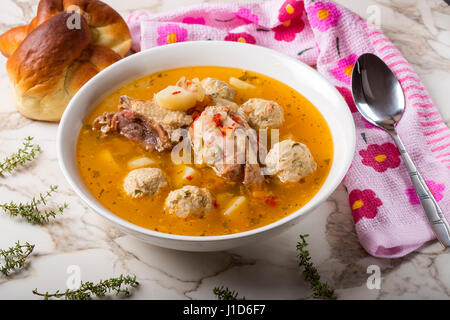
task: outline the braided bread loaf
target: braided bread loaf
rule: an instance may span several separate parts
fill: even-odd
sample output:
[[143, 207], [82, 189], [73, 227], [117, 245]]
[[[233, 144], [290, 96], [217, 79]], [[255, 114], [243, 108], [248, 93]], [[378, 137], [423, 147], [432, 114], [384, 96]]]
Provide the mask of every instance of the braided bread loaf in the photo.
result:
[[[115, 11], [105, 4], [96, 0], [41, 0], [38, 9], [38, 15], [29, 25], [12, 29], [0, 36], [0, 49], [4, 55], [9, 56], [7, 63], [7, 70], [10, 81], [14, 103], [19, 111], [26, 117], [37, 120], [50, 121], [59, 121], [70, 100], [85, 83], [103, 69], [120, 60], [129, 50], [131, 46], [131, 40], [127, 26], [120, 16]], [[74, 5], [79, 7], [73, 11], [65, 11], [64, 9]]]

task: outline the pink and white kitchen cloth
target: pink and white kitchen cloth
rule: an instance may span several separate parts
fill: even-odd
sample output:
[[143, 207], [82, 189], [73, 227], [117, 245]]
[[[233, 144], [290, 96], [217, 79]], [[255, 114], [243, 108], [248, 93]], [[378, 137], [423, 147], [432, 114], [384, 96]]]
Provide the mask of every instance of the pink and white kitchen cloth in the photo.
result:
[[435, 238], [422, 209], [400, 155], [389, 135], [366, 122], [357, 111], [351, 96], [350, 86], [352, 69], [358, 56], [367, 52], [374, 53], [384, 60], [395, 73], [403, 87], [407, 102], [406, 112], [397, 129], [412, 157], [446, 216], [450, 219], [450, 132], [417, 75], [402, 55], [385, 36], [353, 12], [330, 1], [271, 0], [259, 3], [245, 4], [207, 4], [178, 9], [170, 13], [154, 14], [146, 12], [134, 12], [127, 18], [133, 39], [133, 50], [138, 51], [181, 41], [214, 40], [237, 41], [272, 48], [313, 66], [331, 82], [344, 97], [353, 115], [357, 130], [356, 154], [344, 183], [349, 193], [349, 201], [357, 233], [362, 246], [373, 256], [390, 258], [403, 256]]

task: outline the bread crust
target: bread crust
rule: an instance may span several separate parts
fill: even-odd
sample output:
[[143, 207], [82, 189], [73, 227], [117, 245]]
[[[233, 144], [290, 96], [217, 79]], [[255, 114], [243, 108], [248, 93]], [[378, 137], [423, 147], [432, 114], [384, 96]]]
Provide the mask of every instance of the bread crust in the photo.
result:
[[[32, 31], [18, 47], [7, 61], [7, 70], [11, 83], [13, 99], [18, 110], [26, 117], [37, 120], [54, 121], [59, 121], [68, 103], [75, 93], [90, 79], [107, 66], [121, 59], [121, 56], [107, 47], [93, 45], [88, 24], [85, 18], [75, 13], [61, 12], [54, 15]], [[71, 29], [67, 27], [67, 21], [75, 16], [80, 20], [80, 28]]]
[[0, 35], [0, 50], [5, 57], [10, 57], [24, 39], [36, 28], [55, 15], [65, 11], [73, 13], [74, 12], [81, 14], [87, 21], [93, 45], [99, 45], [108, 47], [123, 57], [127, 54], [131, 47], [132, 39], [127, 24], [123, 19], [116, 11], [106, 4], [97, 0], [41, 0], [38, 6], [37, 15], [29, 25], [16, 27]]

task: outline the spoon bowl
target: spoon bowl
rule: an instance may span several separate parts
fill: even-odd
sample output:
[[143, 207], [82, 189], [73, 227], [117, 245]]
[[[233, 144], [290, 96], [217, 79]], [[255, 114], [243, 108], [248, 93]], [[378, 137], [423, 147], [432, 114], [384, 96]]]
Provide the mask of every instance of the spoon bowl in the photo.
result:
[[357, 108], [364, 118], [374, 125], [382, 128], [388, 131], [393, 131], [396, 125], [401, 119], [405, 109], [405, 98], [400, 84], [394, 74], [378, 56], [366, 53], [360, 56], [355, 65], [352, 76], [352, 87], [353, 95]]

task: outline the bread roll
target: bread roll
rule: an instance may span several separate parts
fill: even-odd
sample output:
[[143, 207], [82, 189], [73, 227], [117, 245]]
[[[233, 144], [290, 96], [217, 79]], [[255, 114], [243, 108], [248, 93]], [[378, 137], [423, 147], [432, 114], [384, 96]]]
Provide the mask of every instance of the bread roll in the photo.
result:
[[37, 15], [29, 25], [14, 28], [6, 32], [0, 36], [0, 50], [4, 56], [10, 57], [29, 33], [55, 15], [65, 11], [70, 12], [75, 12], [81, 14], [87, 21], [93, 45], [99, 45], [108, 47], [123, 57], [127, 54], [131, 47], [132, 42], [128, 27], [120, 15], [113, 9], [103, 2], [96, 0], [41, 0], [38, 6]]
[[[7, 63], [7, 71], [10, 79], [13, 99], [18, 110], [26, 117], [37, 120], [52, 121], [59, 121], [68, 103], [75, 93], [90, 79], [103, 69], [121, 59], [121, 56], [106, 46], [95, 45], [92, 39], [90, 30], [86, 19], [76, 13], [62, 12], [56, 14], [42, 23], [31, 32], [12, 54]], [[76, 17], [80, 22], [80, 28], [71, 29], [67, 28], [67, 21]], [[63, 1], [67, 2], [78, 2], [76, 1]]]

